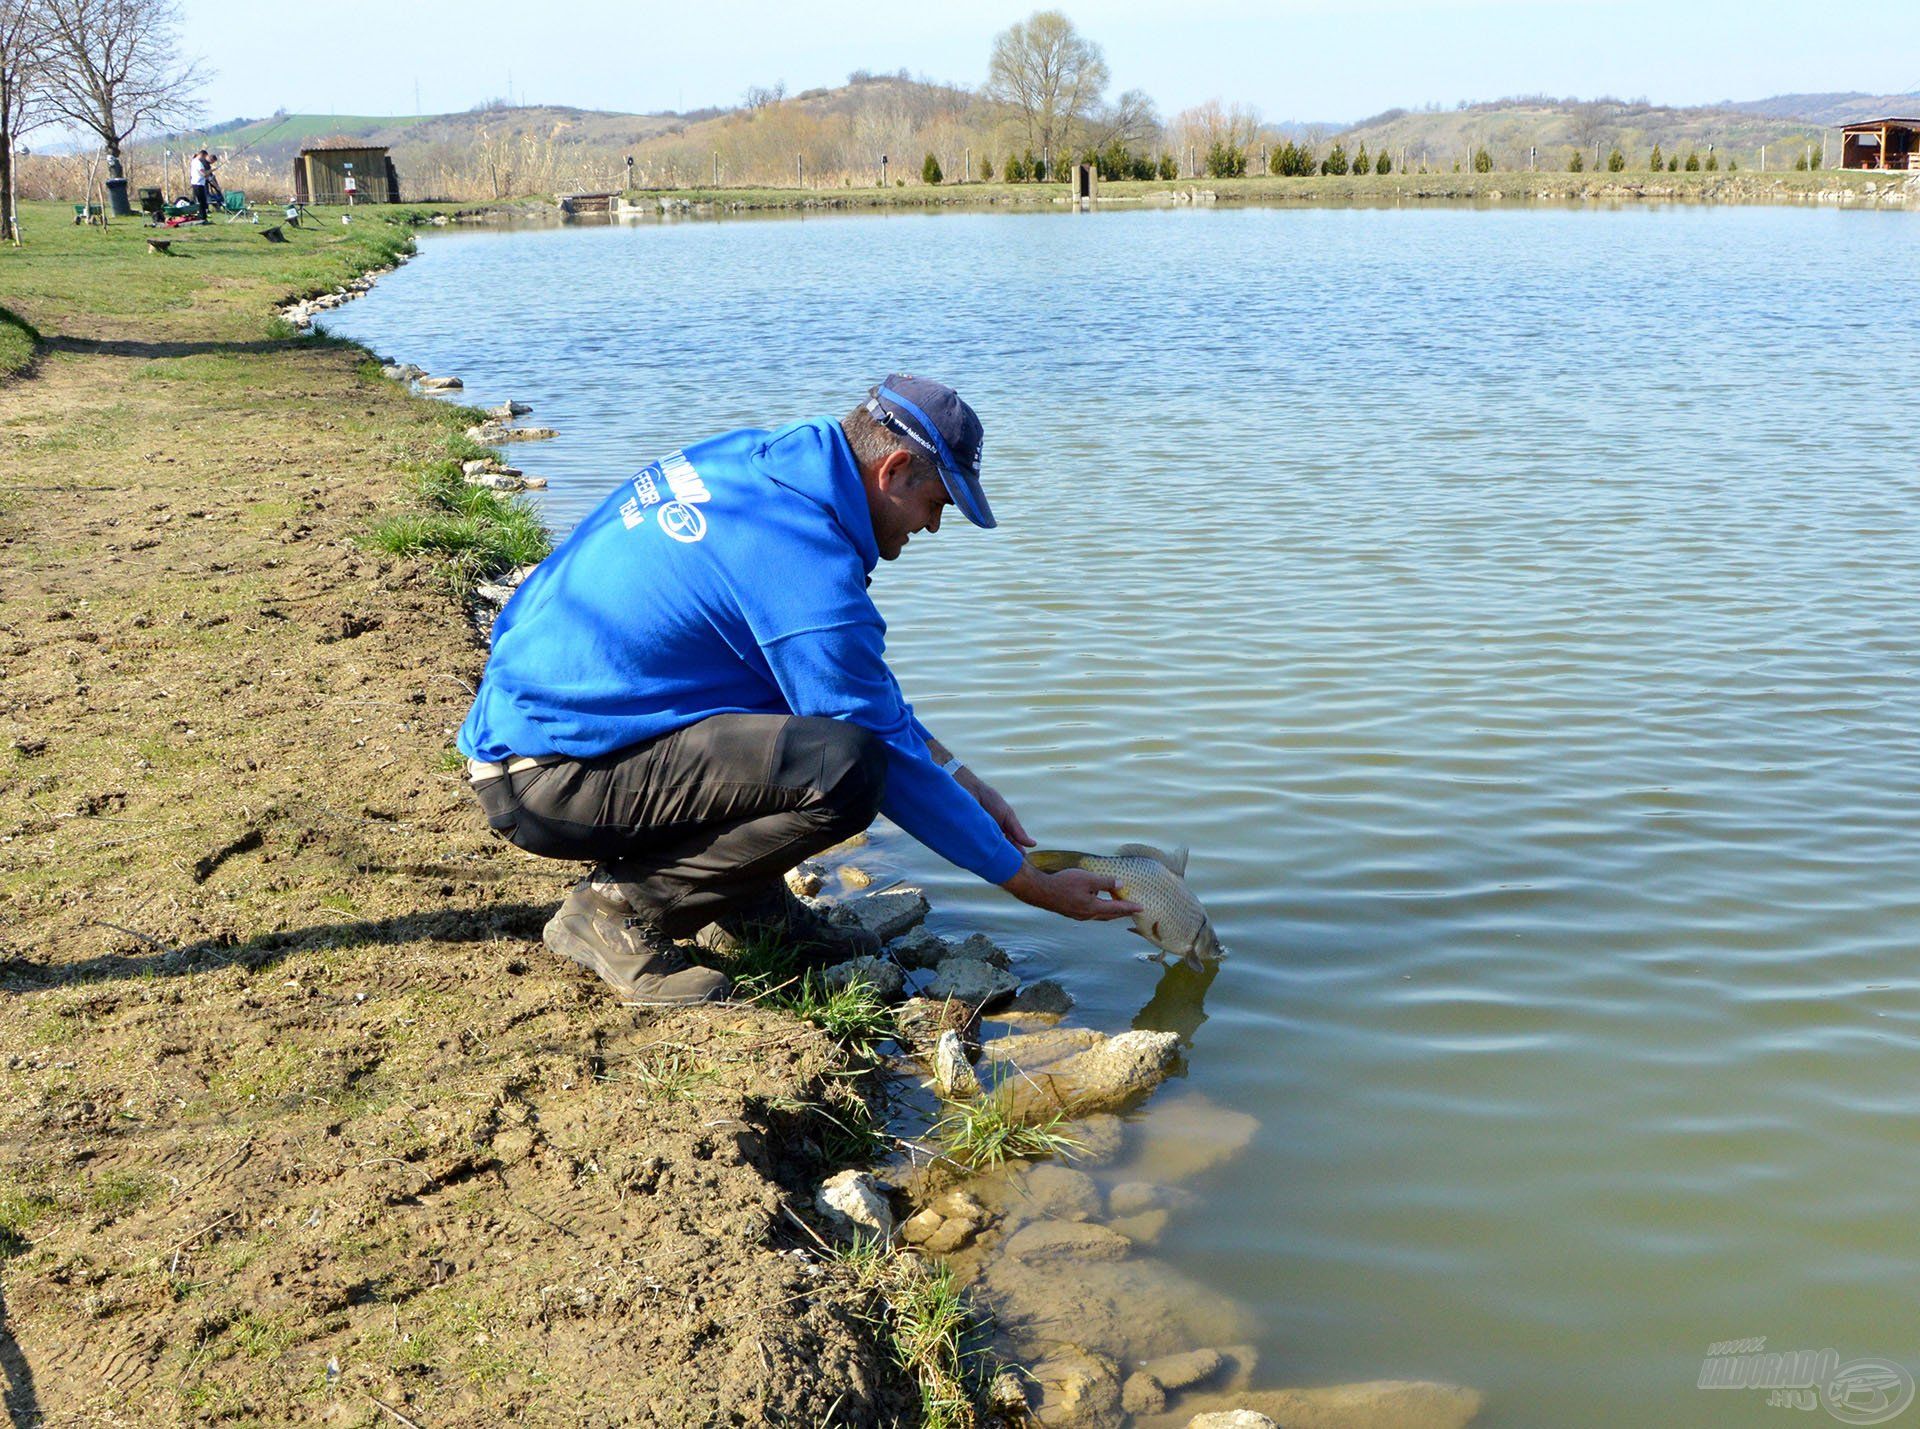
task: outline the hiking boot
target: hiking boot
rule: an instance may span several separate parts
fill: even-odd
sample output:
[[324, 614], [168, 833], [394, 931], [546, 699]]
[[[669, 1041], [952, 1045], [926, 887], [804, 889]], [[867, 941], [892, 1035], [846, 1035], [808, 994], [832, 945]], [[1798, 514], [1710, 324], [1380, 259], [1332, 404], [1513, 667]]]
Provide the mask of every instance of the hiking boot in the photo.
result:
[[679, 1006], [725, 999], [731, 987], [728, 978], [719, 971], [693, 964], [674, 942], [632, 913], [628, 905], [600, 889], [591, 877], [576, 885], [544, 928], [543, 939], [549, 950], [588, 969], [622, 994], [624, 1001], [645, 1006]]
[[745, 946], [759, 938], [775, 938], [798, 952], [805, 963], [822, 965], [880, 953], [881, 942], [873, 933], [856, 925], [841, 925], [793, 895], [782, 883], [765, 896], [704, 926], [695, 936], [695, 942], [708, 951], [729, 956], [737, 955]]

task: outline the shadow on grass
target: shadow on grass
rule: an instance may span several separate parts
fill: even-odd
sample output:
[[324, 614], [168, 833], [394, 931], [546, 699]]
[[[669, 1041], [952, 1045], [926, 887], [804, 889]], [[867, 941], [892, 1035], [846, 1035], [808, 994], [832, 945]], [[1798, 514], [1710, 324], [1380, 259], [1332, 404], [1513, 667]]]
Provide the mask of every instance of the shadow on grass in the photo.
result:
[[442, 908], [378, 920], [331, 923], [260, 935], [243, 941], [225, 935], [176, 948], [160, 945], [140, 934], [105, 923], [97, 924], [147, 942], [153, 949], [146, 953], [108, 954], [68, 963], [51, 964], [23, 958], [0, 960], [0, 988], [15, 992], [120, 979], [188, 976], [237, 965], [251, 971], [271, 967], [298, 953], [386, 944], [397, 945], [415, 942], [474, 943], [507, 936], [537, 941], [553, 904], [500, 903], [469, 908]]
[[313, 348], [315, 339], [298, 337], [266, 338], [246, 341], [97, 339], [58, 336], [45, 340], [45, 350], [79, 355], [147, 359], [173, 358], [204, 355], [251, 355]]

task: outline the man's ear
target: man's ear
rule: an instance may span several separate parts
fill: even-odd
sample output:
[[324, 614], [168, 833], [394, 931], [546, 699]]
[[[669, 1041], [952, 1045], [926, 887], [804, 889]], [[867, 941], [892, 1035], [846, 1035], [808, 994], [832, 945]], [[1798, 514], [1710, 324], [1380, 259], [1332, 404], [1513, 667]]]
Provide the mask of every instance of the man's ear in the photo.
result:
[[909, 479], [913, 458], [911, 453], [902, 448], [896, 448], [880, 461], [875, 469], [876, 483], [882, 490], [891, 492]]

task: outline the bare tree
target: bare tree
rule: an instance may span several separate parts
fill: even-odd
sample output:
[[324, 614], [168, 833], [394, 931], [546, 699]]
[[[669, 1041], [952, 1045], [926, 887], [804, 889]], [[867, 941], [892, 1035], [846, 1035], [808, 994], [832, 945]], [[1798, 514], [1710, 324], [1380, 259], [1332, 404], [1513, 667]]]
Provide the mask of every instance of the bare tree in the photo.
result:
[[1069, 18], [1059, 10], [1037, 11], [1024, 22], [1018, 22], [996, 36], [991, 53], [987, 92], [990, 97], [1018, 109], [1025, 125], [1028, 143], [1045, 155], [1063, 153], [1071, 147], [1076, 128], [1099, 104], [1111, 77], [1099, 46], [1081, 36]]
[[40, 0], [0, 0], [0, 240], [20, 244], [13, 154], [21, 138], [53, 117], [48, 102], [49, 30], [47, 12]]
[[1101, 150], [1111, 143], [1131, 146], [1156, 140], [1162, 129], [1153, 99], [1142, 90], [1133, 89], [1124, 92], [1109, 106], [1100, 107], [1089, 114], [1087, 124], [1089, 132], [1088, 147]]
[[51, 104], [59, 116], [96, 134], [107, 154], [110, 177], [125, 177], [120, 157], [126, 140], [145, 127], [188, 122], [198, 113], [194, 92], [207, 76], [197, 61], [178, 59], [175, 38], [179, 17], [177, 0], [39, 0], [49, 19], [52, 74]]
[[1614, 106], [1603, 100], [1585, 101], [1570, 104], [1571, 132], [1576, 145], [1584, 150], [1593, 148], [1609, 135], [1612, 125]]

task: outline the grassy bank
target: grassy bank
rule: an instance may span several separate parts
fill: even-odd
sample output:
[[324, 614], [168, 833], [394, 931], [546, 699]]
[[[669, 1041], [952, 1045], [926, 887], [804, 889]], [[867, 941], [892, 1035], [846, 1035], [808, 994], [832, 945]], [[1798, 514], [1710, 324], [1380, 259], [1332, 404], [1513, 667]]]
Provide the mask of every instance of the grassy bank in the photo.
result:
[[[0, 251], [0, 293], [41, 339], [32, 368], [0, 385], [0, 538], [10, 574], [0, 637], [0, 1186], [0, 1369], [18, 1422], [239, 1423], [726, 1422], [911, 1422], [919, 1395], [857, 1272], [796, 1258], [785, 1210], [831, 1165], [822, 1127], [860, 1122], [845, 1106], [849, 1052], [832, 1030], [768, 1005], [639, 1016], [539, 947], [539, 930], [575, 870], [521, 856], [487, 833], [448, 755], [483, 659], [448, 593], [449, 554], [463, 573], [522, 558], [529, 532], [474, 525], [486, 511], [455, 479], [469, 411], [408, 396], [349, 345], [291, 335], [273, 307], [393, 260], [408, 227], [364, 210], [268, 244], [244, 224], [182, 234], [173, 256], [149, 255], [140, 228], [75, 229], [57, 206], [29, 206], [25, 249]], [[833, 1007], [841, 1034], [871, 1014]]]
[[[1920, 203], [1920, 197], [1910, 197], [1902, 176], [1839, 171], [1767, 173], [1626, 173], [1519, 172], [1321, 176], [1302, 178], [1267, 176], [1112, 182], [1097, 186], [1104, 203], [1185, 203], [1202, 194], [1211, 202], [1333, 204], [1462, 201], [1475, 202], [1536, 201], [1799, 202]], [[630, 202], [701, 205], [740, 211], [791, 209], [926, 209], [980, 207], [1054, 207], [1069, 201], [1064, 183], [1026, 184], [974, 183], [837, 189], [713, 188], [639, 191], [628, 196]]]

